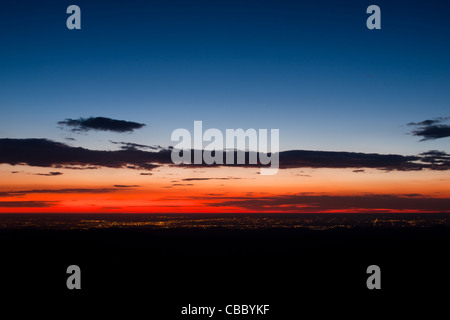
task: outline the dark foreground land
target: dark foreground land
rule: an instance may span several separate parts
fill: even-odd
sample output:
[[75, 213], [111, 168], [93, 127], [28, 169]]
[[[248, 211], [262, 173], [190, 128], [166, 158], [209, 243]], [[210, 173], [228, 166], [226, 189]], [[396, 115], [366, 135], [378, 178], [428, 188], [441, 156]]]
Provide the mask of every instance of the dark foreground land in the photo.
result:
[[[138, 319], [207, 319], [208, 316], [181, 316], [181, 307], [190, 305], [224, 307], [229, 304], [269, 304], [270, 308], [268, 315], [248, 316], [214, 315], [213, 319], [303, 319], [336, 317], [342, 315], [346, 318], [366, 318], [422, 316], [434, 320], [438, 314], [446, 315], [449, 297], [450, 273], [449, 251], [450, 243], [450, 228], [444, 226], [395, 228], [366, 226], [347, 229], [339, 228], [318, 231], [301, 228], [276, 228], [249, 230], [217, 228], [198, 229], [186, 228], [156, 229], [145, 228], [72, 230], [0, 229], [2, 314], [12, 311], [19, 319], [41, 315], [46, 318], [93, 317]], [[73, 264], [80, 266], [82, 273], [82, 290], [67, 290], [66, 285], [66, 268]], [[381, 290], [368, 290], [366, 268], [373, 264], [381, 266]]]

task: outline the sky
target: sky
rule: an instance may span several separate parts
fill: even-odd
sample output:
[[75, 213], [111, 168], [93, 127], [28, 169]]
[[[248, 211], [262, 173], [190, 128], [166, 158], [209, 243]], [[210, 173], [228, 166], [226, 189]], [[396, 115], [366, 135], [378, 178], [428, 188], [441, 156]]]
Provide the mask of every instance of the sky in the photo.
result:
[[[249, 1], [241, 0], [187, 1], [6, 1], [0, 3], [0, 212], [184, 212], [287, 211], [291, 212], [380, 211], [444, 211], [450, 208], [449, 155], [450, 54], [448, 4], [444, 1]], [[204, 128], [280, 129], [281, 171], [275, 176], [263, 177], [252, 167], [178, 167], [171, 165], [164, 150], [173, 144], [170, 134], [177, 128], [193, 129], [194, 120], [202, 120]], [[66, 8], [73, 3], [81, 7], [81, 30], [68, 30]], [[381, 30], [368, 30], [366, 9], [371, 3], [381, 7]], [[126, 122], [136, 126], [120, 131], [114, 121], [111, 127], [83, 126], [83, 120], [100, 118]], [[290, 150], [326, 151], [331, 153], [289, 153]], [[374, 154], [372, 161], [361, 155]], [[387, 158], [393, 153], [400, 158]], [[151, 167], [145, 160], [151, 158]]]

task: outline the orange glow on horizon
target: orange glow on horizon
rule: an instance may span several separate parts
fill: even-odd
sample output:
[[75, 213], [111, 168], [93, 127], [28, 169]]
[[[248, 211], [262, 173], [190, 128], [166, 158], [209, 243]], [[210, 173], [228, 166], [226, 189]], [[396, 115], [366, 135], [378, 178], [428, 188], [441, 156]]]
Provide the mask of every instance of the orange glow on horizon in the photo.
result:
[[[345, 197], [375, 195], [391, 195], [401, 197], [444, 199], [450, 197], [450, 178], [437, 171], [391, 172], [367, 169], [363, 172], [356, 173], [349, 169], [285, 169], [273, 176], [259, 176], [259, 169], [231, 168], [194, 168], [162, 167], [142, 175], [143, 171], [131, 169], [114, 169], [106, 168], [91, 170], [59, 170], [62, 174], [55, 176], [42, 175], [55, 169], [20, 166], [0, 165], [0, 174], [4, 183], [0, 183], [0, 213], [171, 213], [279, 212], [423, 212], [424, 208], [396, 208], [379, 206], [370, 208], [356, 207], [350, 202], [347, 208], [337, 207], [321, 207], [321, 202], [314, 206], [309, 203], [296, 202], [291, 197], [312, 195], [324, 200], [323, 196], [332, 197]], [[284, 198], [289, 199], [290, 203], [282, 204]], [[273, 199], [280, 199], [272, 206]]]

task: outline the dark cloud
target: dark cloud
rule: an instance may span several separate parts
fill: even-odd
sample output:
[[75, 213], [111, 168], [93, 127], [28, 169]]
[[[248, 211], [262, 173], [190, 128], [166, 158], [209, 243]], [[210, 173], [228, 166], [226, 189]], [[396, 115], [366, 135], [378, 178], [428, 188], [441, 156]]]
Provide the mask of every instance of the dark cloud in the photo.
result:
[[152, 146], [139, 144], [128, 142], [123, 142], [111, 141], [110, 139], [110, 142], [114, 144], [119, 145], [122, 150], [140, 150], [142, 149], [147, 150], [145, 149], [154, 150], [159, 150], [163, 149], [163, 147], [159, 145]]
[[76, 132], [93, 130], [108, 131], [116, 132], [121, 133], [128, 132], [132, 132], [136, 129], [139, 129], [145, 126], [145, 124], [122, 120], [117, 120], [109, 118], [103, 117], [88, 117], [90, 118], [68, 119], [63, 121], [59, 121], [58, 124], [62, 126], [69, 127], [72, 131]]
[[90, 170], [99, 169], [99, 167], [93, 166], [72, 166], [54, 165], [51, 167], [61, 169], [79, 170]]
[[450, 137], [450, 125], [444, 124], [442, 123], [449, 119], [450, 117], [442, 117], [431, 120], [427, 120], [420, 122], [416, 123], [412, 122], [407, 124], [409, 126], [413, 126], [418, 127], [416, 130], [412, 131], [412, 134], [423, 138], [419, 141], [433, 140]]
[[423, 157], [421, 157], [421, 162], [429, 164], [430, 167], [436, 170], [449, 170], [450, 168], [450, 154], [448, 154], [442, 151], [432, 150], [430, 150], [430, 151], [419, 154]]
[[145, 176], [150, 175], [154, 175], [151, 173], [140, 173], [140, 175], [144, 175]]
[[65, 144], [45, 139], [0, 139], [0, 163], [7, 163], [13, 165], [24, 164], [32, 166], [62, 168], [60, 167], [76, 166], [84, 169], [96, 167], [124, 168], [128, 165], [134, 165], [140, 169], [152, 170], [162, 164], [167, 164], [171, 163], [170, 151], [166, 150], [162, 150], [158, 152], [148, 152], [137, 150], [129, 150], [109, 151], [91, 150], [79, 147], [72, 147]]
[[439, 119], [431, 120], [423, 120], [425, 121], [414, 123], [416, 122], [411, 122], [406, 125], [411, 126], [429, 126], [437, 124], [447, 119], [445, 118], [437, 118]]
[[[62, 143], [44, 139], [0, 139], [0, 163], [15, 165], [23, 164], [32, 166], [62, 168], [92, 169], [100, 167], [141, 169], [149, 171], [163, 165], [173, 165], [171, 158], [171, 150], [163, 149], [158, 151], [128, 150], [107, 151], [101, 150], [91, 150], [79, 147], [72, 147]], [[428, 169], [439, 170], [450, 170], [450, 161], [441, 157], [440, 161], [430, 162], [431, 155], [408, 156], [391, 154], [387, 155], [349, 152], [339, 152], [292, 150], [280, 152], [280, 169], [299, 168], [343, 168], [360, 169], [371, 168], [383, 170], [395, 170], [404, 171]], [[227, 165], [222, 166], [252, 167], [256, 168], [263, 165], [258, 164]], [[211, 167], [204, 163], [199, 165], [188, 164], [182, 165], [188, 168]], [[228, 151], [223, 153], [226, 158], [226, 153], [236, 151]], [[250, 154], [246, 152], [247, 160]], [[205, 178], [189, 178], [193, 179], [207, 179]]]
[[299, 168], [303, 167], [316, 168], [373, 168], [385, 170], [398, 170], [403, 171], [420, 170], [425, 167], [414, 162], [421, 158], [414, 156], [407, 156], [391, 154], [386, 155], [380, 154], [375, 154], [348, 152], [311, 151], [296, 150], [280, 152], [280, 168]]
[[279, 211], [316, 212], [338, 210], [358, 211], [363, 210], [369, 211], [374, 210], [412, 210], [426, 212], [450, 212], [450, 198], [432, 198], [414, 194], [400, 195], [391, 194], [383, 195], [374, 194], [370, 195], [338, 196], [315, 194], [295, 194], [293, 195], [288, 195], [264, 197], [216, 198], [214, 202], [207, 204], [218, 207], [233, 207], [261, 211]]
[[[395, 170], [404, 171], [421, 170], [430, 166], [416, 162], [421, 158], [418, 156], [407, 156], [391, 154], [376, 154], [349, 152], [319, 151], [294, 150], [284, 151], [279, 153], [279, 169], [302, 168], [353, 168], [357, 169], [368, 168], [373, 168], [383, 170]], [[240, 165], [238, 164], [230, 165], [225, 164], [221, 166], [251, 167], [256, 168], [265, 167], [261, 163], [249, 164], [250, 152], [245, 152], [245, 162], [248, 164]], [[200, 164], [187, 164], [179, 166], [192, 167], [207, 167], [206, 163]], [[233, 153], [236, 160], [237, 151], [223, 151], [223, 159], [225, 159], [228, 153]], [[195, 153], [191, 150], [191, 159]], [[260, 159], [257, 153], [257, 158]]]
[[114, 185], [114, 187], [119, 188], [130, 188], [141, 187], [138, 185]]
[[429, 150], [431, 151], [424, 152], [419, 155], [427, 156], [440, 157], [449, 158], [450, 160], [450, 155], [443, 151], [433, 150]]
[[197, 181], [214, 180], [237, 180], [242, 178], [225, 177], [227, 178], [186, 178], [181, 180], [184, 181]]
[[34, 189], [26, 190], [4, 191], [0, 192], [0, 197], [11, 197], [22, 196], [32, 194], [68, 194], [91, 193], [97, 193], [95, 194], [114, 192], [118, 191], [118, 189], [110, 188], [73, 188], [71, 189]]
[[448, 125], [433, 125], [435, 126], [431, 126], [423, 127], [419, 129], [412, 132], [415, 136], [420, 136], [424, 137], [419, 141], [434, 140], [442, 138], [450, 137], [450, 126]]
[[34, 175], [45, 176], [56, 176], [63, 175], [63, 173], [61, 172], [50, 172], [45, 174], [43, 173], [38, 173]]
[[53, 201], [0, 201], [0, 207], [3, 208], [43, 208], [50, 207], [54, 206], [57, 203]]

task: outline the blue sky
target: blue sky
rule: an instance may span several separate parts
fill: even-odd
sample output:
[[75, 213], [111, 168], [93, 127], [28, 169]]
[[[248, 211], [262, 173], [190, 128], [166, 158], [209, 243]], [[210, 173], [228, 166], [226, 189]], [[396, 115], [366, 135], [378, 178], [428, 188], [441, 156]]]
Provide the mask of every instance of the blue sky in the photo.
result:
[[[443, 1], [262, 1], [57, 1], [19, 1], [3, 1], [0, 5], [0, 111], [0, 138], [46, 138], [62, 141], [70, 135], [78, 140], [72, 144], [95, 148], [114, 148], [107, 140], [114, 139], [114, 134], [74, 135], [57, 127], [57, 122], [69, 118], [100, 116], [146, 123], [147, 127], [127, 136], [118, 135], [117, 139], [147, 144], [169, 145], [171, 131], [181, 127], [191, 129], [195, 120], [203, 120], [204, 128], [280, 128], [281, 149], [302, 149], [412, 154], [432, 149], [450, 151], [448, 138], [418, 143], [421, 138], [406, 134], [412, 130], [405, 124], [449, 115], [450, 93], [450, 53], [448, 9], [450, 5]], [[65, 9], [71, 4], [79, 4], [82, 14], [82, 30], [67, 30]], [[382, 14], [382, 30], [367, 30], [365, 23], [367, 18], [366, 9], [371, 4], [380, 5]]]

